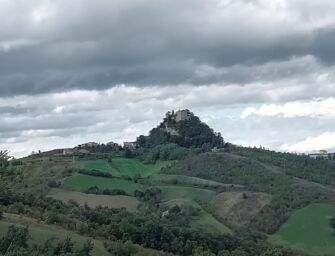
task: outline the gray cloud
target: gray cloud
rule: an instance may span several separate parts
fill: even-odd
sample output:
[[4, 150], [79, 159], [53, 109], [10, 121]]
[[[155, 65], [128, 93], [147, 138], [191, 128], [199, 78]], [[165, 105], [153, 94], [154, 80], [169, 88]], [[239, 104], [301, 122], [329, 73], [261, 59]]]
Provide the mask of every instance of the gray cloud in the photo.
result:
[[[226, 140], [233, 143], [248, 145], [260, 145], [279, 150], [290, 148], [292, 144], [304, 141], [308, 136], [317, 137], [327, 132], [335, 133], [335, 118], [330, 109], [334, 104], [335, 97], [330, 97], [326, 100], [306, 101], [300, 101], [300, 91], [293, 91], [291, 95], [293, 102], [285, 104], [279, 101], [275, 104], [256, 104], [256, 102], [263, 101], [281, 93], [276, 93], [277, 86], [273, 84], [272, 91], [264, 89], [272, 86], [260, 84], [251, 84], [248, 89], [239, 85], [223, 87], [219, 85], [203, 86], [173, 86], [139, 87], [119, 86], [106, 90], [99, 91], [75, 90], [68, 92], [0, 98], [0, 109], [5, 109], [0, 114], [0, 147], [10, 149], [15, 155], [19, 156], [27, 154], [33, 150], [46, 150], [58, 147], [71, 147], [89, 141], [106, 142], [112, 140], [120, 143], [124, 141], [133, 140], [141, 134], [145, 134], [162, 120], [165, 112], [172, 109], [179, 109], [188, 108], [192, 110], [217, 131], [221, 132]], [[254, 104], [244, 103], [249, 98], [255, 99]], [[289, 87], [280, 86], [286, 94]], [[322, 146], [314, 143], [315, 150]], [[255, 111], [247, 111], [251, 107], [255, 107]], [[311, 96], [316, 92], [310, 91]], [[245, 111], [250, 114], [244, 116]], [[22, 113], [21, 109], [27, 110]], [[272, 102], [276, 101], [275, 97]]]
[[[310, 1], [247, 1], [212, 0], [208, 1], [169, 1], [165, 0], [153, 1], [144, 0], [128, 1], [112, 1], [102, 0], [98, 3], [86, 0], [72, 1], [51, 1], [35, 0], [27, 2], [15, 1], [0, 1], [0, 14], [6, 20], [0, 24], [0, 95], [32, 94], [75, 89], [106, 89], [121, 83], [139, 86], [189, 84], [193, 85], [238, 83], [243, 84], [260, 81], [277, 80], [290, 75], [284, 72], [290, 71], [303, 77], [310, 71], [307, 67], [292, 67], [291, 60], [313, 56], [321, 69], [332, 68], [335, 58], [334, 52], [335, 20], [333, 13], [335, 6], [331, 1], [320, 1], [317, 6]], [[269, 63], [281, 63], [283, 72], [273, 70]], [[254, 71], [261, 65], [264, 69], [256, 75]], [[204, 74], [204, 67], [215, 72]]]
[[262, 145], [280, 150], [316, 148], [335, 137], [333, 116], [327, 118], [316, 115], [296, 116], [290, 119], [280, 115], [262, 115], [262, 110], [241, 119], [242, 111], [249, 107], [257, 108], [266, 105], [277, 104], [277, 108], [296, 101], [304, 107], [310, 102], [335, 98], [335, 3], [330, 0], [210, 0], [206, 1], [196, 0], [175, 1], [167, 0], [100, 0], [95, 2], [87, 0], [66, 1], [32, 0], [28, 1], [12, 0], [0, 0], [0, 96], [0, 147], [9, 149], [16, 155], [25, 155], [33, 150], [72, 146], [88, 141], [102, 142], [132, 140], [137, 136], [145, 133], [159, 122], [166, 111], [181, 108], [189, 108], [217, 130], [222, 132], [227, 141], [247, 145]]

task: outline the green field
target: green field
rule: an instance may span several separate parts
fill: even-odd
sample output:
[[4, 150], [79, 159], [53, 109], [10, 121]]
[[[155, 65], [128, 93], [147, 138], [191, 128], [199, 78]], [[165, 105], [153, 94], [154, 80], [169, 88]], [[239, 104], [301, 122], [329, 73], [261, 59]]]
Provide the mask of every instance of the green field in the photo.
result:
[[179, 198], [184, 199], [199, 200], [201, 201], [208, 202], [213, 199], [216, 194], [215, 192], [210, 190], [197, 188], [190, 187], [174, 186], [156, 186], [162, 190], [163, 198], [166, 201]]
[[[71, 237], [72, 241], [76, 242], [78, 246], [81, 246], [88, 238], [55, 226], [38, 223], [34, 220], [29, 218], [22, 218], [18, 216], [14, 215], [10, 215], [6, 214], [4, 219], [0, 221], [0, 238], [5, 235], [9, 226], [14, 224], [14, 225], [22, 227], [28, 226], [31, 237], [32, 238], [30, 242], [36, 244], [42, 244], [47, 240], [52, 238], [58, 240], [63, 240], [67, 237]], [[110, 255], [104, 247], [102, 241], [96, 240], [92, 240], [94, 244], [92, 255], [95, 256], [106, 256]]]
[[200, 213], [199, 216], [195, 216], [191, 218], [191, 222], [190, 223], [192, 228], [199, 231], [204, 231], [210, 233], [231, 233], [231, 230], [223, 224], [215, 219], [212, 215], [202, 209], [202, 208], [199, 204], [192, 200], [182, 199], [177, 199], [166, 202], [165, 205], [173, 206], [177, 205], [181, 207], [184, 206], [191, 206], [195, 208], [200, 209]]
[[81, 168], [88, 170], [96, 169], [102, 171], [111, 173], [111, 174], [119, 177], [125, 175], [132, 177], [136, 175], [141, 175], [143, 178], [152, 174], [157, 173], [161, 170], [161, 168], [166, 166], [172, 163], [174, 161], [158, 161], [154, 164], [144, 164], [139, 160], [135, 158], [114, 158], [110, 164], [107, 160], [91, 160], [81, 161], [80, 164]]
[[110, 165], [107, 161], [108, 160], [85, 160], [80, 162], [80, 167], [87, 170], [91, 170], [94, 169], [107, 172], [112, 170], [111, 166]]
[[280, 229], [277, 233], [269, 238], [270, 243], [291, 247], [292, 248], [301, 250], [314, 255], [322, 255], [326, 254], [331, 255], [335, 255], [335, 233], [333, 228], [329, 224], [329, 217], [335, 217], [335, 205], [325, 204], [312, 204], [295, 212], [289, 219]]
[[135, 190], [142, 190], [145, 188], [141, 184], [135, 183], [131, 181], [126, 180], [117, 178], [108, 178], [98, 177], [80, 174], [76, 174], [69, 177], [64, 180], [63, 184], [64, 188], [77, 191], [83, 191], [93, 186], [97, 186], [101, 189], [120, 189], [124, 190], [127, 194], [132, 195], [134, 194]]

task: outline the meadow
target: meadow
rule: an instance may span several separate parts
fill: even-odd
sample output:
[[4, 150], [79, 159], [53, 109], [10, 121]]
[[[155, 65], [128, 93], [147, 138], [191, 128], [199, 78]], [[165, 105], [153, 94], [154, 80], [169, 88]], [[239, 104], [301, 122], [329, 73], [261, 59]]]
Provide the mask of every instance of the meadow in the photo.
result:
[[335, 217], [335, 205], [325, 204], [310, 204], [310, 205], [293, 213], [287, 222], [281, 226], [278, 232], [269, 238], [269, 241], [274, 244], [286, 246], [294, 249], [298, 249], [314, 255], [335, 255], [335, 231], [329, 224], [329, 220], [331, 217]]
[[125, 191], [129, 195], [134, 195], [135, 190], [144, 190], [144, 186], [138, 183], [135, 183], [131, 181], [117, 178], [108, 178], [92, 176], [80, 174], [75, 174], [66, 178], [63, 182], [63, 187], [66, 189], [78, 191], [83, 191], [93, 186], [96, 186], [101, 189], [120, 189]]
[[157, 161], [153, 164], [146, 164], [142, 163], [139, 159], [133, 158], [124, 158], [118, 157], [120, 158], [113, 158], [111, 162], [109, 162], [106, 160], [88, 160], [80, 161], [80, 167], [83, 169], [90, 170], [94, 169], [110, 173], [116, 177], [120, 177], [125, 175], [131, 177], [139, 176], [144, 177], [148, 176], [152, 174], [157, 173], [164, 167], [168, 166], [170, 164], [174, 161]]

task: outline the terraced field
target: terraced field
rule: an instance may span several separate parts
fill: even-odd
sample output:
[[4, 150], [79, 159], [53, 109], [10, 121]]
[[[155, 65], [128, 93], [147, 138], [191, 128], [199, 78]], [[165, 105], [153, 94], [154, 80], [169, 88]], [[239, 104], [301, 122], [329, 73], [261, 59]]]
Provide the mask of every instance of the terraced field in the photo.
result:
[[335, 236], [334, 229], [329, 224], [329, 218], [335, 217], [335, 205], [325, 204], [310, 204], [310, 205], [295, 212], [289, 219], [280, 229], [277, 233], [269, 238], [269, 241], [274, 244], [281, 245], [301, 250], [314, 255], [335, 255]]
[[139, 202], [135, 197], [119, 195], [101, 195], [87, 194], [79, 192], [62, 190], [63, 189], [53, 189], [49, 192], [48, 196], [53, 198], [57, 200], [60, 200], [66, 203], [70, 200], [74, 201], [81, 205], [87, 204], [88, 206], [93, 208], [99, 206], [107, 207], [112, 208], [125, 208], [129, 211], [135, 211], [139, 203]]

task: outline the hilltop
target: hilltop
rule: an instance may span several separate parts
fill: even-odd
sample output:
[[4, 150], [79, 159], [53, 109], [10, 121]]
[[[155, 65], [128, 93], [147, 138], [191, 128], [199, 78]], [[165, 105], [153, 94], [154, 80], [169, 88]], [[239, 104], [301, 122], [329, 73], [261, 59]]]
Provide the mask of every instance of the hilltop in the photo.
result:
[[[237, 255], [284, 256], [334, 254], [335, 231], [328, 219], [335, 216], [335, 161], [316, 160], [306, 156], [272, 151], [261, 148], [248, 148], [225, 143], [221, 135], [215, 132], [189, 110], [168, 112], [162, 122], [145, 136], [139, 136], [136, 142], [122, 146], [112, 142], [104, 144], [86, 143], [71, 149], [60, 149], [36, 154], [0, 165], [0, 208], [3, 218], [0, 222], [0, 237], [12, 223], [19, 229], [14, 232], [27, 232], [20, 229], [27, 224], [33, 234], [31, 243], [41, 243], [39, 237], [52, 238], [57, 242], [50, 247], [65, 243], [60, 234], [67, 232], [79, 245], [71, 249], [74, 253], [80, 249], [86, 238], [94, 239], [92, 255]], [[314, 219], [320, 220], [318, 225], [310, 225]], [[313, 239], [320, 234], [321, 239]]]
[[151, 147], [155, 145], [170, 143], [174, 143], [180, 146], [189, 148], [192, 147], [197, 148], [211, 149], [215, 147], [220, 148], [224, 146], [224, 141], [220, 133], [215, 133], [207, 124], [200, 121], [199, 117], [195, 116], [191, 111], [187, 110], [180, 110], [175, 112], [173, 111], [167, 112], [165, 117], [161, 123], [155, 128], [150, 131], [148, 136], [139, 136], [137, 140], [137, 144], [141, 147]]

